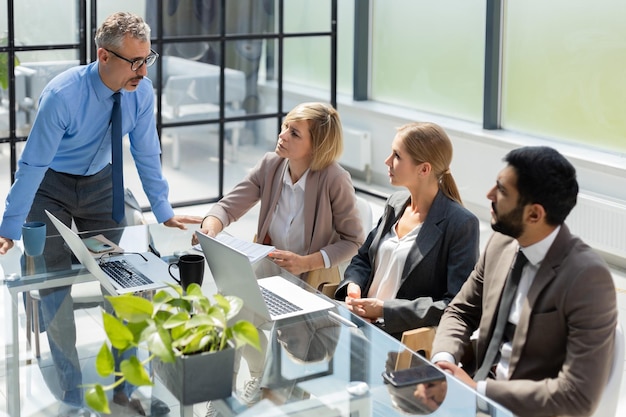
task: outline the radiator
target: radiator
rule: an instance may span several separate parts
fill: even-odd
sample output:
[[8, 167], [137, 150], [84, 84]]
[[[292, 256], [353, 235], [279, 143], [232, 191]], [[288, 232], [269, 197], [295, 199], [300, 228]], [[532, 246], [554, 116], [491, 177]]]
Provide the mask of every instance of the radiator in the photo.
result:
[[622, 258], [626, 257], [626, 203], [611, 200], [582, 191], [578, 196], [577, 204], [568, 217], [566, 221], [572, 232], [580, 237], [589, 245], [599, 250]]
[[370, 132], [344, 127], [343, 131], [344, 137], [344, 152], [339, 162], [345, 167], [364, 172], [366, 176], [366, 182], [370, 184], [371, 178], [372, 142]]

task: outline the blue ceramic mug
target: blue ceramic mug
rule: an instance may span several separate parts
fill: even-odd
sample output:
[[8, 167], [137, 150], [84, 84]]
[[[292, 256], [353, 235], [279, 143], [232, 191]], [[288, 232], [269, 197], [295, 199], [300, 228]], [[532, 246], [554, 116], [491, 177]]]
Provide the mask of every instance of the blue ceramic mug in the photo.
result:
[[46, 240], [46, 224], [43, 222], [25, 222], [22, 227], [22, 240], [25, 254], [28, 256], [38, 256], [43, 254]]

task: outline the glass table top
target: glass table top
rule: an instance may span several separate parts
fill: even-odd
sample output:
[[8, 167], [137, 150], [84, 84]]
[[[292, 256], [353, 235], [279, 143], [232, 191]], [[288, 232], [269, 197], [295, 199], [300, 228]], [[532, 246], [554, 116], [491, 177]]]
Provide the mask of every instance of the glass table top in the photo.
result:
[[[221, 416], [387, 416], [420, 415], [447, 416], [513, 416], [507, 410], [480, 396], [474, 391], [432, 365], [422, 357], [405, 349], [401, 343], [374, 326], [353, 315], [338, 302], [332, 309], [260, 325], [259, 329], [267, 341], [260, 380], [261, 394], [258, 402], [248, 406], [241, 398], [242, 386], [250, 376], [245, 354], [237, 356], [239, 370], [231, 397], [210, 402], [212, 406]], [[95, 279], [76, 260], [59, 236], [48, 237], [43, 255], [34, 259], [24, 256], [19, 245], [0, 259], [6, 278], [2, 287], [5, 304], [5, 379], [6, 411], [12, 416], [57, 415], [59, 389], [49, 350], [43, 348], [40, 358], [35, 358], [25, 340], [26, 332], [23, 297], [24, 292], [72, 284], [76, 287]], [[200, 253], [191, 248], [192, 229], [185, 231], [167, 228], [161, 225], [144, 225], [86, 234], [82, 237], [100, 234], [127, 252], [144, 252], [151, 244], [166, 263], [173, 262], [184, 252]], [[83, 384], [102, 382], [94, 369], [94, 357], [105, 338], [98, 308], [86, 310], [88, 318], [83, 320], [82, 311], [75, 311], [77, 334], [76, 346], [81, 362]], [[207, 404], [182, 405], [158, 382], [151, 392], [171, 408], [170, 415], [206, 415]], [[279, 275], [315, 293], [298, 278], [279, 268], [266, 258], [253, 265], [258, 278]], [[213, 294], [218, 290], [207, 266], [202, 287], [204, 294]], [[398, 363], [408, 364], [414, 374], [406, 377]], [[151, 394], [140, 388], [142, 402], [149, 404]], [[404, 360], [397, 361], [400, 354]]]

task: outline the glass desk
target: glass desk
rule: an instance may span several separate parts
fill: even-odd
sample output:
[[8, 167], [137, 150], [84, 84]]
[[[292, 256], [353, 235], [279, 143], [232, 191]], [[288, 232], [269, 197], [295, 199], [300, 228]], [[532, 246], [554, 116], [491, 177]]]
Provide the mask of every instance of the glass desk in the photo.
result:
[[[229, 398], [211, 401], [220, 416], [314, 416], [349, 417], [411, 415], [456, 416], [488, 416], [513, 417], [511, 413], [435, 368], [420, 356], [405, 350], [402, 344], [379, 329], [353, 315], [338, 302], [332, 310], [264, 324], [261, 328], [268, 340], [261, 383], [263, 387], [261, 401], [248, 408], [234, 392]], [[11, 417], [56, 415], [58, 390], [53, 377], [39, 377], [40, 373], [50, 373], [51, 366], [43, 367], [52, 360], [44, 352], [39, 360], [29, 364], [32, 354], [27, 352], [22, 293], [35, 289], [39, 290], [92, 281], [94, 277], [78, 264], [71, 262], [71, 255], [59, 236], [48, 238], [44, 255], [38, 259], [26, 258], [17, 244], [6, 256], [0, 256], [0, 263], [9, 279], [2, 286], [5, 320], [5, 378], [6, 411]], [[144, 252], [151, 241], [164, 259], [169, 262], [185, 251], [190, 251], [193, 229], [182, 231], [155, 224], [100, 232], [128, 252]], [[94, 371], [95, 355], [105, 337], [98, 311], [92, 312], [88, 329], [77, 319], [77, 348], [81, 362], [83, 383], [102, 382]], [[435, 381], [419, 384], [415, 382], [402, 387], [395, 387], [386, 381], [382, 374], [395, 371], [399, 363], [409, 363], [422, 371], [435, 371]], [[171, 407], [170, 416], [204, 416], [207, 410], [205, 403], [182, 407], [157, 379], [152, 393]], [[280, 275], [312, 291], [302, 281], [277, 267], [268, 258], [255, 263], [257, 277]], [[206, 294], [215, 293], [216, 289], [209, 268], [205, 268], [205, 277], [202, 287]], [[420, 400], [415, 394], [426, 390], [431, 401]], [[243, 358], [239, 374], [246, 367]]]

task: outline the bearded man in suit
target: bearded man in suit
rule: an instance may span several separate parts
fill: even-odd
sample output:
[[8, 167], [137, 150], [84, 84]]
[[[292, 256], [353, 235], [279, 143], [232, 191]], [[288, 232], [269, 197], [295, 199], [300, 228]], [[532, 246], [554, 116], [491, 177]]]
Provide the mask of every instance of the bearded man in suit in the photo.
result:
[[[526, 147], [510, 151], [504, 158], [507, 165], [499, 174], [495, 185], [486, 196], [492, 201], [492, 227], [495, 231], [469, 278], [443, 314], [434, 343], [432, 361], [483, 394], [506, 407], [518, 416], [589, 416], [596, 408], [608, 380], [613, 357], [617, 319], [616, 292], [609, 269], [601, 257], [577, 237], [573, 236], [563, 222], [576, 203], [578, 191], [575, 168], [557, 151], [548, 147]], [[515, 258], [528, 259], [521, 269], [519, 284], [511, 292], [511, 307], [499, 313], [507, 283]], [[472, 333], [479, 329], [475, 349], [477, 372], [457, 365], [467, 351]], [[502, 337], [495, 331], [498, 314], [502, 317]]]

